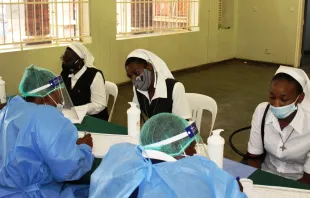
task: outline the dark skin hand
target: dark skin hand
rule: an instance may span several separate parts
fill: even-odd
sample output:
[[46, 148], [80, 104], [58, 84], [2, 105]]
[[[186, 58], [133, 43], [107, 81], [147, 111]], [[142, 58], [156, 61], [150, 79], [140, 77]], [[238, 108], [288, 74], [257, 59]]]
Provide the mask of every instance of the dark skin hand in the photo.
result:
[[0, 104], [0, 110], [5, 107], [6, 103], [2, 104]]
[[[271, 83], [270, 89], [270, 93], [269, 102], [272, 106], [277, 107], [281, 107], [289, 105], [293, 103], [297, 104], [296, 105], [301, 103], [304, 99], [305, 96], [303, 92], [300, 96], [297, 92], [295, 84], [290, 82], [286, 80], [276, 80]], [[291, 115], [284, 119], [278, 119], [281, 130], [282, 130], [286, 127], [292, 122], [296, 115], [297, 111], [296, 111], [291, 114]], [[259, 159], [249, 159], [248, 161], [249, 165], [254, 167], [257, 168], [261, 168], [261, 160]], [[303, 177], [299, 180], [297, 180], [301, 182], [310, 184], [310, 174], [306, 173], [304, 173]], [[257, 157], [259, 155], [254, 155], [250, 153], [248, 153], [248, 155], [253, 157]]]
[[92, 139], [91, 134], [88, 134], [86, 135], [82, 138], [78, 138], [76, 144], [78, 145], [85, 144], [91, 147], [92, 149], [93, 147], [93, 143]]
[[[152, 71], [152, 78], [151, 85], [155, 84], [154, 83], [155, 78], [154, 77], [154, 71], [153, 66], [149, 63], [145, 66], [144, 64], [140, 64], [132, 63], [126, 66], [126, 72], [128, 77], [132, 80], [136, 79], [143, 71], [145, 69]], [[154, 86], [150, 86], [148, 90], [149, 98], [152, 99], [154, 95], [155, 91], [155, 90]]]
[[309, 174], [305, 172], [304, 171], [303, 177], [301, 179], [297, 180], [302, 183], [310, 184], [310, 174]]
[[[262, 168], [261, 167], [261, 163], [262, 163], [260, 158], [256, 159], [248, 159], [248, 165], [258, 169]], [[254, 155], [250, 153], [247, 153], [248, 156], [253, 157], [259, 157], [259, 155]]]

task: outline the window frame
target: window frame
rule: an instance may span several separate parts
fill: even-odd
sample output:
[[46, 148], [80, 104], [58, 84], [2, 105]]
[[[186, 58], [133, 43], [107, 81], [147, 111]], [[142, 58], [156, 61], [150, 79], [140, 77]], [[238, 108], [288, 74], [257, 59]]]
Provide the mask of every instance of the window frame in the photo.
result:
[[[176, 3], [178, 4], [183, 3], [183, 4], [187, 2], [189, 6], [186, 18], [182, 21], [187, 23], [187, 26], [180, 27], [176, 28], [158, 28], [160, 29], [153, 28], [149, 28], [139, 32], [132, 31], [133, 28], [130, 20], [131, 20], [132, 15], [130, 7], [133, 3], [132, 0], [116, 0], [116, 7], [117, 7], [116, 11], [117, 23], [116, 39], [119, 40], [136, 38], [145, 37], [158, 36], [162, 35], [182, 33], [195, 32], [200, 30], [199, 25], [199, 18], [200, 12], [199, 11], [200, 4], [200, 0], [174, 0], [177, 2], [171, 2], [171, 0], [152, 0], [152, 23], [159, 22], [163, 21], [173, 23], [181, 23], [182, 16], [175, 17], [171, 16], [170, 17], [163, 18], [163, 16], [157, 16], [155, 12], [156, 8], [156, 2], [163, 3], [166, 1], [170, 3]], [[121, 11], [123, 10], [125, 17], [125, 25], [122, 26], [120, 21], [122, 20]], [[122, 10], [120, 4], [125, 4]], [[147, 3], [147, 0], [143, 0], [142, 2]], [[123, 32], [119, 30], [124, 30]]]
[[[61, 46], [65, 46], [75, 41], [86, 43], [91, 43], [92, 41], [91, 35], [89, 10], [90, 0], [46, 0], [46, 2], [40, 0], [37, 2], [34, 0], [31, 2], [16, 0], [17, 1], [9, 0], [6, 2], [0, 2], [0, 9], [5, 5], [7, 6], [6, 10], [10, 9], [10, 18], [7, 19], [9, 22], [12, 29], [11, 31], [3, 29], [4, 37], [5, 42], [0, 39], [0, 53], [9, 52], [20, 51]], [[45, 34], [30, 36], [27, 27], [32, 28], [27, 23], [29, 20], [27, 10], [29, 5], [33, 5], [33, 9], [39, 5], [44, 5], [48, 4], [48, 22], [49, 26], [54, 26], [49, 28], [49, 34]], [[62, 30], [63, 35], [59, 37], [59, 27], [65, 28], [66, 25], [73, 26], [69, 30]], [[78, 11], [76, 14], [77, 17], [74, 22], [74, 5]], [[62, 11], [58, 13], [57, 8], [62, 5]], [[17, 10], [15, 14], [12, 12], [14, 5]], [[68, 10], [64, 10], [64, 5], [69, 6]], [[10, 34], [12, 35], [9, 40], [5, 40]], [[70, 36], [65, 36], [68, 32], [70, 32]], [[32, 14], [38, 14], [34, 10]], [[6, 15], [0, 12], [2, 17]], [[69, 19], [64, 19], [67, 15], [68, 15]], [[59, 20], [60, 15], [64, 18]], [[15, 24], [17, 20], [18, 28]], [[0, 20], [0, 26], [3, 24]], [[74, 35], [77, 30], [78, 34]], [[66, 15], [66, 11], [70, 13]], [[60, 20], [64, 22], [60, 24]], [[69, 21], [68, 24], [64, 21]], [[35, 23], [36, 19], [32, 21]], [[42, 29], [45, 28], [44, 24]]]

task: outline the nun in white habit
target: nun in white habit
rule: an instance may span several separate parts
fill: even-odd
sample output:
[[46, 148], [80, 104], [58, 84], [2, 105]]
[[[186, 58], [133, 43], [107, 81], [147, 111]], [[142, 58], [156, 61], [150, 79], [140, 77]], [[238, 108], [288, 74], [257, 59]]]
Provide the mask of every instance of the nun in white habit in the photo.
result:
[[93, 65], [94, 61], [94, 57], [85, 46], [80, 43], [74, 42], [67, 47], [65, 52], [61, 59], [62, 59], [62, 69], [61, 75], [65, 83], [67, 89], [69, 93], [74, 106], [79, 106], [79, 107], [87, 109], [87, 114], [100, 119], [107, 120], [109, 117], [107, 108], [107, 99], [106, 95], [105, 82], [103, 73], [99, 70]]
[[164, 61], [153, 53], [142, 49], [137, 49], [128, 55], [125, 65], [127, 76], [132, 80], [134, 96], [133, 102], [136, 103], [141, 110], [143, 117], [150, 118], [155, 115], [163, 112], [172, 113], [185, 119], [191, 119], [191, 113], [185, 94], [185, 89], [182, 83], [176, 81]]
[[[308, 76], [303, 70], [284, 66], [281, 66], [277, 71], [271, 82], [269, 93], [269, 102], [261, 103], [256, 109], [252, 121], [252, 126], [248, 148], [249, 155], [253, 157], [262, 157], [254, 159], [249, 159], [249, 165], [253, 166], [272, 173], [291, 179], [310, 184], [310, 94], [310, 84]], [[261, 137], [261, 132], [264, 128], [264, 138]], [[265, 122], [262, 121], [265, 114]]]

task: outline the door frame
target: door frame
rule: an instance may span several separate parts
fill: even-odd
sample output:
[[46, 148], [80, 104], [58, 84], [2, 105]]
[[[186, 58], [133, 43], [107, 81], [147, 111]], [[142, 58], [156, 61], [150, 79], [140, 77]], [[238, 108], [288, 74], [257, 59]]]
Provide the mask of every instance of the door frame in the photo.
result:
[[304, 33], [305, 15], [306, 15], [305, 13], [306, 5], [308, 1], [309, 0], [299, 0], [298, 11], [298, 17], [297, 32], [296, 43], [295, 56], [294, 67], [300, 67], [302, 58], [303, 51], [303, 43]]

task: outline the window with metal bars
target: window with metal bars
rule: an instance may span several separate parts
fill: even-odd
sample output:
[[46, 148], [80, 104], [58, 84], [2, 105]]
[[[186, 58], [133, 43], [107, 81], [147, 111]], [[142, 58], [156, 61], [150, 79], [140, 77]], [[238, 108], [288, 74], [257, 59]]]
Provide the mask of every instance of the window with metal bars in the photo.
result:
[[89, 16], [88, 4], [90, 0], [0, 0], [0, 51], [23, 50], [28, 48], [30, 49], [36, 46], [49, 45], [54, 45], [63, 44], [74, 41], [82, 41], [90, 39]]
[[229, 29], [233, 27], [234, 21], [234, 7], [235, 1], [233, 0], [219, 0], [219, 10], [218, 25], [219, 29]]
[[223, 14], [222, 13], [223, 9], [222, 11], [223, 7], [223, 2], [222, 1], [224, 0], [219, 0], [219, 8], [218, 12], [219, 10], [218, 21], [218, 28], [220, 29], [222, 26], [222, 19], [223, 15], [222, 17]]
[[199, 28], [198, 13], [199, 15], [199, 0], [116, 0], [117, 8], [117, 37], [131, 37], [137, 35], [144, 34], [161, 33], [165, 33], [183, 31], [189, 31], [198, 30]]

